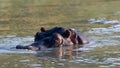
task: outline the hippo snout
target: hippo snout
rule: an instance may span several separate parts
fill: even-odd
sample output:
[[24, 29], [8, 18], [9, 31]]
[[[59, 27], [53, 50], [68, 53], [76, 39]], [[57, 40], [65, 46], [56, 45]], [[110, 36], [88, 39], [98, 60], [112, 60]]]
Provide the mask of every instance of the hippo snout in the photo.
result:
[[17, 49], [26, 49], [26, 47], [21, 45], [17, 45], [16, 48]]

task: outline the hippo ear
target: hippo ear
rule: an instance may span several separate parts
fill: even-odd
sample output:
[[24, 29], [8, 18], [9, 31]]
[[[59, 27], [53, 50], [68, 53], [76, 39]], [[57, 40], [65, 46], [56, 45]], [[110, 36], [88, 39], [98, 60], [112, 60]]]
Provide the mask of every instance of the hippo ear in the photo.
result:
[[40, 28], [41, 32], [45, 32], [45, 28], [43, 27]]
[[65, 37], [67, 38], [71, 37], [71, 31], [70, 30], [66, 30], [65, 33]]

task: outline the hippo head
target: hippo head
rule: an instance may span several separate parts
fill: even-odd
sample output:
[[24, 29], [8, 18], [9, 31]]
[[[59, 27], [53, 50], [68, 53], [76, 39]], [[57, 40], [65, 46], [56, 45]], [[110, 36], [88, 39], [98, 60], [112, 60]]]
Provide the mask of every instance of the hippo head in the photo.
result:
[[68, 30], [67, 29], [64, 33], [64, 38], [61, 34], [57, 33], [54, 33], [52, 39], [52, 44], [54, 47], [67, 46], [73, 45], [73, 43], [70, 38], [71, 36], [71, 32]]
[[45, 37], [39, 41], [35, 41], [35, 42], [27, 46], [21, 46], [19, 45], [15, 48], [19, 49], [23, 49], [36, 50], [40, 50], [46, 48], [51, 48], [60, 47], [62, 44], [62, 46], [66, 46], [73, 45], [73, 44], [70, 38], [71, 34], [72, 33], [68, 30], [67, 29], [64, 33], [64, 38], [61, 34], [57, 33], [53, 33], [53, 35], [46, 37]]

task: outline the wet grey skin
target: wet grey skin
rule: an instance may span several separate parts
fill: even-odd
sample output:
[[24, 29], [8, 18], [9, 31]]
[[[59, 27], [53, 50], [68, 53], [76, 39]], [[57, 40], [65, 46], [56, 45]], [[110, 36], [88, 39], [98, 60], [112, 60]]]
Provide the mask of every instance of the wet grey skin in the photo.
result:
[[85, 44], [89, 43], [89, 41], [87, 37], [80, 33], [72, 29], [68, 29], [61, 27], [56, 27], [49, 30], [44, 31], [46, 30], [40, 30], [43, 32], [40, 32], [35, 35], [35, 39], [34, 43], [31, 44], [27, 46], [23, 46], [19, 45], [15, 47], [18, 49], [23, 49], [36, 50], [40, 50], [46, 48], [50, 48], [59, 47], [60, 45], [65, 46], [69, 46], [73, 45], [74, 46], [78, 45], [78, 47], [83, 47], [83, 44]]

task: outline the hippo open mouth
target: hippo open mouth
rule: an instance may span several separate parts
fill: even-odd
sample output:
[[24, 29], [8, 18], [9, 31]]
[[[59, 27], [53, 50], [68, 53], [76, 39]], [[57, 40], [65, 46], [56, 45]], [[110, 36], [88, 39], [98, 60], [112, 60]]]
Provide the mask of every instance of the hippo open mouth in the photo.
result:
[[17, 44], [16, 49], [23, 49], [36, 50], [40, 50], [44, 48], [53, 48], [58, 47], [62, 45], [63, 46], [70, 46], [73, 45], [71, 46], [80, 45], [82, 48], [83, 44], [85, 44], [89, 43], [89, 41], [87, 37], [80, 33], [74, 30], [69, 28], [57, 27], [51, 28], [53, 29], [45, 30], [45, 28], [43, 27], [40, 28], [41, 31], [36, 33], [35, 36], [34, 42], [32, 44], [25, 46], [18, 45]]

